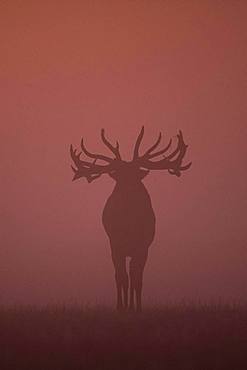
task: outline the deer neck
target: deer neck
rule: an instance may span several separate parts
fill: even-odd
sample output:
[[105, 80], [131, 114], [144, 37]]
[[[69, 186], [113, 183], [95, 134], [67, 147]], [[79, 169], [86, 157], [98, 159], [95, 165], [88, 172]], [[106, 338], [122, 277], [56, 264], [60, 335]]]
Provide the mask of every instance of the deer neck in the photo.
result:
[[145, 188], [144, 184], [141, 181], [125, 182], [120, 181], [116, 183], [115, 187], [115, 191], [126, 192], [131, 192], [145, 189]]

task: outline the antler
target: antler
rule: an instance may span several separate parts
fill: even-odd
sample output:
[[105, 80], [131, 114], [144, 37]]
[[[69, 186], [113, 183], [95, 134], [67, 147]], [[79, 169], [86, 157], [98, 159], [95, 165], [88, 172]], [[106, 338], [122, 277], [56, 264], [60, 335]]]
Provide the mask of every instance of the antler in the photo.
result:
[[[167, 152], [171, 145], [172, 141], [171, 139], [168, 144], [164, 149], [154, 152], [154, 151], [158, 146], [161, 140], [161, 132], [158, 138], [154, 145], [152, 146], [141, 156], [138, 155], [140, 145], [144, 134], [144, 127], [142, 127], [141, 131], [137, 139], [134, 150], [134, 154], [133, 161], [136, 161], [140, 166], [149, 170], [161, 170], [166, 169], [171, 175], [181, 176], [181, 171], [184, 171], [191, 167], [192, 161], [188, 164], [183, 166], [182, 163], [184, 157], [188, 146], [184, 142], [181, 130], [177, 136], [178, 140], [177, 147], [174, 151], [167, 156], [163, 155], [163, 159], [154, 162], [149, 159], [151, 159], [159, 156]], [[177, 157], [174, 159], [172, 158]]]
[[116, 159], [121, 160], [121, 157], [119, 149], [119, 144], [117, 140], [116, 144], [116, 147], [115, 147], [106, 139], [105, 134], [105, 130], [103, 129], [101, 129], [101, 137], [104, 144], [112, 151], [116, 158]]
[[139, 157], [139, 151], [140, 145], [144, 135], [144, 126], [142, 126], [140, 133], [138, 136], [138, 137], [135, 144], [134, 150], [133, 161], [138, 159]]
[[[159, 135], [155, 143], [140, 157], [139, 152], [140, 147], [144, 134], [144, 127], [142, 127], [135, 144], [133, 159], [132, 161], [140, 167], [150, 170], [168, 170], [169, 173], [173, 175], [180, 176], [182, 171], [186, 170], [191, 167], [191, 162], [186, 165], [182, 165], [183, 160], [188, 146], [184, 142], [181, 130], [177, 136], [178, 140], [177, 147], [173, 152], [166, 156], [164, 154], [168, 151], [172, 144], [172, 140], [170, 140], [167, 146], [161, 150], [155, 151], [155, 150], [159, 145], [161, 141], [161, 132]], [[114, 159], [105, 155], [91, 152], [86, 149], [83, 139], [81, 141], [81, 147], [82, 151], [77, 154], [77, 150], [70, 146], [70, 153], [73, 161], [76, 167], [71, 166], [74, 173], [74, 180], [85, 177], [89, 183], [98, 178], [105, 173], [109, 174], [118, 168], [119, 163], [122, 161], [119, 149], [119, 145], [118, 141], [114, 147], [106, 138], [104, 129], [101, 130], [101, 138], [103, 142], [114, 155]], [[88, 157], [94, 159], [93, 163], [79, 158], [83, 152]], [[163, 154], [163, 159], [156, 161], [152, 161], [150, 160], [157, 157]], [[97, 159], [105, 162], [108, 164], [97, 164]]]
[[[121, 156], [119, 150], [119, 146], [118, 141], [115, 148], [105, 137], [104, 130], [103, 128], [101, 131], [101, 137], [103, 142], [114, 154], [116, 158], [111, 158], [107, 156], [101, 154], [93, 153], [87, 150], [84, 144], [83, 137], [81, 140], [81, 147], [82, 151], [77, 154], [77, 150], [70, 146], [70, 151], [71, 157], [76, 167], [71, 166], [71, 167], [75, 174], [73, 180], [80, 179], [78, 178], [85, 177], [89, 183], [103, 175], [102, 174], [111, 172], [119, 161], [121, 161]], [[90, 162], [80, 159], [82, 152], [88, 157], [94, 159], [94, 161]], [[97, 160], [105, 161], [108, 164], [102, 165], [96, 164]]]

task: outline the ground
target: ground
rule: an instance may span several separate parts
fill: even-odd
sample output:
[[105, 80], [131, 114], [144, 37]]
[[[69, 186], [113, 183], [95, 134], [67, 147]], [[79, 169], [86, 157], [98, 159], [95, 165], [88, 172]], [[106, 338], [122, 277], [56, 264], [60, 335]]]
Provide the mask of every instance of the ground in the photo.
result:
[[142, 314], [118, 313], [107, 308], [98, 307], [94, 308], [70, 307], [50, 307], [42, 308], [28, 307], [0, 308], [0, 370], [51, 370], [88, 370], [92, 369], [107, 370], [133, 370], [137, 369], [146, 370], [158, 369], [177, 370], [247, 370], [247, 308], [242, 306], [208, 305], [193, 306], [189, 304], [146, 309]]

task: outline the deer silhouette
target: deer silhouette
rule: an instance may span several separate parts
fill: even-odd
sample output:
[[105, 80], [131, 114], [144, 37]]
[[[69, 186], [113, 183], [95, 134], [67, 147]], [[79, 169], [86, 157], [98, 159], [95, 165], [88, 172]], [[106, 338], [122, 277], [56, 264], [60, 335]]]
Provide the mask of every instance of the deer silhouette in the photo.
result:
[[[115, 276], [117, 292], [117, 310], [128, 309], [140, 312], [142, 308], [142, 289], [143, 273], [148, 255], [148, 250], [154, 238], [155, 230], [155, 215], [152, 206], [151, 199], [142, 181], [152, 170], [166, 170], [172, 175], [180, 176], [182, 171], [188, 170], [192, 163], [181, 165], [188, 146], [184, 142], [182, 132], [177, 135], [177, 148], [167, 155], [171, 146], [172, 138], [165, 148], [157, 151], [161, 138], [161, 132], [155, 143], [143, 154], [139, 155], [140, 145], [144, 135], [144, 127], [142, 127], [135, 144], [132, 161], [122, 161], [118, 141], [114, 147], [106, 138], [104, 129], [101, 130], [101, 137], [103, 142], [113, 154], [114, 158], [90, 152], [86, 148], [82, 138], [81, 143], [81, 152], [77, 153], [77, 150], [70, 146], [70, 153], [76, 168], [71, 166], [74, 173], [73, 181], [84, 177], [90, 183], [106, 173], [117, 182], [114, 189], [107, 201], [104, 208], [102, 217], [103, 225], [110, 241], [111, 255], [115, 270]], [[83, 160], [80, 157], [82, 152], [94, 161]], [[129, 268], [129, 277], [126, 268], [126, 257], [130, 257]], [[152, 159], [162, 156], [159, 160], [152, 161]]]

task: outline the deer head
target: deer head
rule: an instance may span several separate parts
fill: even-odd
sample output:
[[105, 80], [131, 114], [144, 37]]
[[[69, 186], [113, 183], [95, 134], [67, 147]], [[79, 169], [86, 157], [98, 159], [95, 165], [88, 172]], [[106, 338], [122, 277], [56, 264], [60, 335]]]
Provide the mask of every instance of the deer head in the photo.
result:
[[[136, 181], [140, 181], [152, 170], [166, 170], [172, 175], [181, 176], [181, 172], [190, 168], [191, 162], [185, 165], [181, 165], [188, 146], [184, 142], [182, 133], [180, 130], [177, 136], [177, 146], [175, 150], [168, 154], [167, 155], [172, 143], [172, 139], [164, 149], [156, 150], [160, 143], [162, 137], [160, 133], [156, 141], [144, 154], [140, 155], [139, 154], [140, 145], [144, 135], [144, 127], [142, 127], [135, 144], [132, 162], [131, 160], [129, 162], [122, 160], [119, 149], [119, 144], [117, 141], [115, 146], [110, 143], [106, 138], [104, 129], [101, 130], [101, 137], [103, 142], [113, 154], [114, 158], [103, 155], [90, 152], [86, 149], [83, 139], [81, 141], [81, 152], [77, 153], [77, 150], [70, 146], [70, 153], [75, 166], [71, 166], [74, 173], [73, 181], [74, 180], [84, 177], [89, 183], [98, 178], [103, 174], [107, 174], [118, 182], [122, 181], [126, 181], [126, 178]], [[80, 157], [83, 152], [87, 157], [92, 159], [92, 161], [82, 160]], [[153, 161], [153, 159], [158, 157], [158, 160]], [[101, 164], [97, 163], [99, 160]]]

